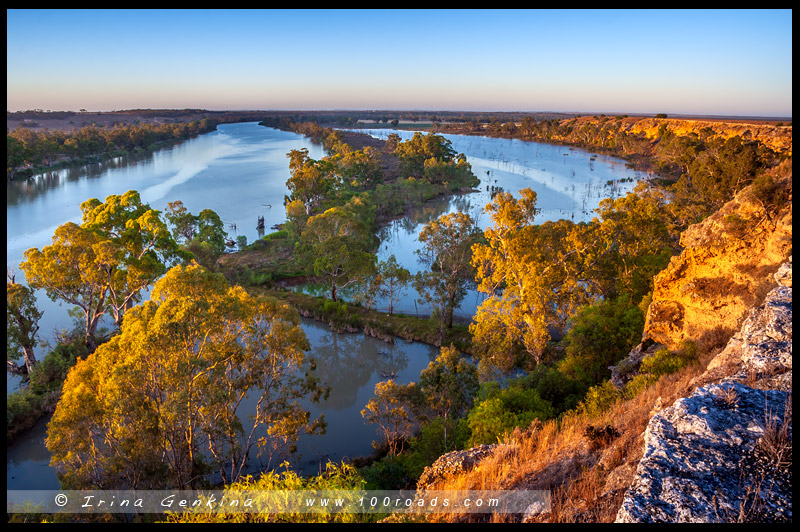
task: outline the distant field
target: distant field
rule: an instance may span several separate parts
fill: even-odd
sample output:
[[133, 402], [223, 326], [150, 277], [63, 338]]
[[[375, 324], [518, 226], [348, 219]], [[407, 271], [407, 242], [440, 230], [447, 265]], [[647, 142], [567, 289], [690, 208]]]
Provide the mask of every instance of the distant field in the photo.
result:
[[183, 115], [169, 116], [150, 116], [142, 114], [103, 112], [78, 112], [68, 116], [42, 118], [41, 116], [26, 119], [7, 116], [7, 131], [12, 131], [20, 127], [25, 127], [34, 131], [48, 130], [69, 131], [80, 129], [85, 126], [95, 125], [99, 127], [105, 127], [120, 124], [124, 125], [137, 123], [148, 124], [159, 124], [179, 122], [187, 122], [201, 119], [209, 113], [191, 113]]
[[[101, 127], [139, 123], [146, 124], [160, 124], [198, 120], [204, 117], [214, 117], [224, 122], [226, 118], [238, 117], [244, 120], [260, 120], [262, 115], [271, 113], [267, 111], [246, 111], [164, 110], [162, 115], [159, 110], [144, 110], [140, 113], [136, 111], [106, 112], [57, 112], [48, 117], [48, 113], [38, 113], [29, 117], [7, 114], [7, 132], [23, 127], [36, 131], [48, 130], [71, 131], [87, 126], [94, 125]], [[791, 118], [702, 116], [670, 115], [669, 118], [688, 120], [699, 120], [711, 122], [729, 122], [774, 125], [781, 123], [785, 125], [791, 124]], [[397, 126], [379, 120], [359, 119], [355, 127], [388, 128], [401, 128], [432, 129], [434, 123], [429, 120], [400, 120]], [[629, 121], [635, 121], [645, 117], [641, 115], [631, 115]], [[592, 116], [588, 115], [578, 118], [582, 120], [591, 120]], [[445, 125], [452, 122], [441, 119], [440, 124]]]

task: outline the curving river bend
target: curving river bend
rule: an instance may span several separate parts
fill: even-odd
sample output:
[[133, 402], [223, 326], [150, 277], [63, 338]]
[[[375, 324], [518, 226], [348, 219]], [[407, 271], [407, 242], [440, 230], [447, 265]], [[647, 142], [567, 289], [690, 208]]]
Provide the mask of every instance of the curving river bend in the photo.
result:
[[[245, 235], [250, 243], [261, 236], [256, 228], [257, 217], [264, 216], [266, 228], [284, 221], [283, 199], [289, 174], [287, 154], [292, 149], [308, 148], [310, 157], [317, 159], [325, 155], [321, 148], [300, 135], [259, 126], [254, 122], [219, 125], [217, 130], [153, 154], [120, 158], [102, 164], [41, 174], [27, 181], [7, 183], [7, 267], [14, 269], [18, 283], [25, 280], [18, 266], [26, 249], [48, 245], [56, 227], [68, 221], [80, 222], [80, 203], [92, 197], [100, 199], [132, 189], [139, 190], [143, 201], [162, 211], [168, 202], [179, 200], [193, 213], [209, 207], [218, 213], [232, 236]], [[513, 194], [525, 186], [537, 191], [540, 222], [565, 218], [578, 222], [592, 219], [592, 211], [603, 198], [625, 195], [642, 175], [626, 167], [625, 161], [566, 147], [514, 140], [446, 134], [456, 152], [464, 153], [481, 182], [476, 192], [447, 200], [431, 202], [380, 230], [379, 258], [384, 259], [393, 254], [401, 264], [413, 273], [421, 269], [413, 252], [418, 246], [416, 236], [427, 222], [443, 214], [460, 210], [476, 216], [482, 228], [491, 223], [482, 209], [490, 200], [493, 185]], [[328, 423], [326, 435], [302, 437], [294, 466], [305, 473], [316, 472], [325, 461], [370, 454], [377, 431], [363, 421], [360, 411], [373, 394], [374, 385], [386, 374], [394, 374], [400, 384], [416, 380], [420, 372], [436, 355], [438, 350], [428, 345], [398, 340], [392, 345], [361, 334], [338, 334], [319, 323], [304, 319], [302, 326], [311, 344], [311, 354], [317, 361], [316, 375], [332, 389], [327, 402], [309, 406], [313, 417], [323, 413]], [[7, 448], [7, 489], [58, 489], [58, 481], [45, 448], [46, 418]], [[39, 327], [43, 339], [52, 340], [52, 330], [70, 327], [68, 309], [37, 292], [38, 306], [45, 312]], [[482, 297], [471, 291], [456, 314], [465, 319], [473, 315]], [[427, 312], [414, 303], [414, 293], [405, 296], [397, 310], [411, 314]], [[405, 140], [413, 134], [408, 131], [362, 130], [381, 139], [395, 131]], [[7, 392], [18, 389], [19, 378], [7, 372]], [[251, 472], [267, 466], [253, 460]], [[44, 356], [45, 349], [38, 349], [37, 356]]]

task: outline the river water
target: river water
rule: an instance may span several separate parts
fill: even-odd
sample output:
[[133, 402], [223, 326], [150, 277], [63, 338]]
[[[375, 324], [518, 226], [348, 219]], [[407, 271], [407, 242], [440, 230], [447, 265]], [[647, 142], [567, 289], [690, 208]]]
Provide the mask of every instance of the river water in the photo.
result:
[[[261, 236], [256, 228], [257, 217], [264, 216], [267, 229], [285, 220], [283, 204], [289, 170], [286, 154], [293, 149], [308, 148], [310, 157], [318, 159], [324, 155], [322, 148], [299, 135], [247, 123], [221, 125], [215, 131], [153, 154], [121, 158], [79, 169], [59, 170], [7, 185], [7, 267], [14, 270], [18, 282], [25, 280], [18, 266], [26, 249], [48, 245], [57, 226], [69, 221], [80, 223], [80, 203], [94, 197], [103, 200], [109, 195], [138, 189], [144, 201], [162, 211], [168, 202], [179, 200], [195, 215], [207, 207], [219, 213], [231, 237], [245, 235], [249, 243]], [[465, 153], [481, 183], [476, 192], [447, 200], [431, 202], [382, 229], [379, 258], [384, 259], [393, 254], [412, 274], [421, 268], [413, 251], [418, 248], [417, 235], [426, 222], [451, 211], [470, 212], [484, 228], [491, 222], [481, 209], [491, 200], [491, 186], [516, 194], [520, 188], [532, 187], [538, 194], [539, 221], [569, 218], [576, 221], [589, 220], [600, 199], [625, 194], [635, 183], [620, 180], [643, 177], [626, 167], [624, 161], [565, 147], [511, 140], [445, 134], [456, 151]], [[323, 414], [329, 424], [325, 435], [302, 437], [294, 467], [306, 473], [316, 472], [324, 461], [369, 454], [376, 428], [365, 424], [359, 412], [373, 395], [374, 384], [393, 373], [400, 384], [418, 379], [419, 373], [437, 354], [431, 346], [399, 340], [391, 345], [360, 334], [336, 334], [321, 324], [304, 319], [302, 326], [312, 346], [309, 354], [317, 360], [317, 376], [332, 389], [329, 399], [320, 405], [307, 405], [314, 416]], [[57, 479], [43, 444], [47, 426], [45, 419], [7, 449], [7, 485], [9, 489], [57, 489]], [[49, 300], [44, 293], [37, 293], [38, 307], [45, 311], [39, 327], [43, 340], [52, 341], [53, 331], [71, 327], [67, 308]], [[471, 291], [456, 314], [465, 319], [472, 315], [482, 299], [477, 292]], [[401, 301], [397, 311], [424, 314], [412, 292]], [[19, 387], [18, 377], [7, 374], [7, 392]], [[370, 130], [369, 134], [384, 138], [393, 130]], [[410, 132], [396, 131], [403, 139], [411, 137]], [[43, 356], [47, 349], [39, 348], [36, 355]], [[263, 465], [253, 461], [254, 470]]]
[[[464, 153], [481, 183], [472, 193], [445, 200], [431, 201], [382, 228], [379, 235], [381, 240], [378, 256], [382, 261], [394, 254], [399, 263], [413, 274], [424, 269], [414, 253], [421, 248], [417, 236], [426, 224], [442, 215], [459, 211], [471, 214], [481, 229], [491, 226], [491, 219], [484, 211], [494, 192], [501, 190], [519, 197], [519, 189], [530, 188], [536, 192], [538, 213], [535, 219], [536, 223], [566, 219], [576, 222], [589, 222], [595, 215], [594, 211], [603, 199], [623, 196], [633, 189], [637, 181], [646, 176], [629, 168], [624, 160], [570, 147], [507, 139], [449, 134], [441, 134], [450, 141], [456, 153]], [[431, 312], [418, 301], [419, 295], [410, 285], [394, 308], [398, 312], [413, 315], [427, 316]], [[474, 289], [468, 289], [467, 294], [453, 314], [464, 323], [474, 315], [485, 296]], [[385, 129], [357, 129], [385, 141], [389, 134], [396, 133], [403, 140], [411, 139], [413, 131]], [[329, 287], [302, 287], [304, 292], [316, 295], [326, 295]], [[379, 299], [375, 303], [375, 308], [388, 312], [388, 303]]]

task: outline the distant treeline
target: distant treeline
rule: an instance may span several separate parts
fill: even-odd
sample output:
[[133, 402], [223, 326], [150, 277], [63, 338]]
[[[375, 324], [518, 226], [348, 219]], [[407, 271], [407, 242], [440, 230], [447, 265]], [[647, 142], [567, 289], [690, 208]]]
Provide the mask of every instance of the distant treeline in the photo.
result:
[[262, 121], [262, 125], [295, 131], [324, 142], [330, 130], [318, 125], [362, 119], [381, 119], [391, 117], [447, 120], [446, 124], [437, 124], [436, 131], [518, 139], [576, 146], [624, 158], [636, 166], [651, 169], [664, 180], [673, 196], [672, 201], [681, 207], [681, 224], [686, 226], [699, 221], [730, 199], [734, 193], [751, 183], [758, 173], [777, 164], [782, 156], [759, 142], [739, 136], [724, 139], [710, 127], [684, 135], [676, 134], [665, 120], [654, 139], [630, 129], [632, 119], [625, 115], [612, 116], [601, 115], [588, 119], [568, 115], [544, 117], [529, 113], [507, 113], [441, 112], [433, 113], [344, 111], [342, 112], [272, 113]]
[[40, 132], [35, 132], [27, 128], [19, 128], [7, 134], [7, 179], [13, 179], [24, 172], [29, 175], [36, 168], [50, 167], [57, 162], [70, 162], [90, 160], [96, 160], [101, 156], [106, 156], [143, 149], [147, 149], [160, 142], [185, 140], [215, 129], [219, 121], [212, 118], [204, 118], [199, 120], [166, 124], [117, 124], [110, 127], [86, 126], [78, 130], [70, 132], [45, 130]]
[[139, 116], [144, 118], [159, 117], [177, 118], [188, 117], [214, 117], [221, 123], [255, 119], [263, 116], [264, 111], [213, 111], [201, 109], [133, 109], [104, 112], [68, 111], [54, 111], [37, 109], [11, 112], [7, 110], [7, 120], [40, 119], [63, 119], [77, 116], [108, 115]]
[[475, 122], [483, 124], [488, 124], [494, 121], [519, 121], [526, 117], [532, 117], [538, 120], [551, 119], [565, 119], [578, 115], [567, 113], [534, 113], [512, 112], [476, 112], [454, 111], [404, 111], [382, 110], [359, 110], [357, 111], [270, 111], [264, 117], [264, 122], [272, 124], [294, 122], [292, 123], [315, 122], [322, 124], [354, 124], [361, 120], [388, 123], [392, 120], [429, 123], [438, 122]]

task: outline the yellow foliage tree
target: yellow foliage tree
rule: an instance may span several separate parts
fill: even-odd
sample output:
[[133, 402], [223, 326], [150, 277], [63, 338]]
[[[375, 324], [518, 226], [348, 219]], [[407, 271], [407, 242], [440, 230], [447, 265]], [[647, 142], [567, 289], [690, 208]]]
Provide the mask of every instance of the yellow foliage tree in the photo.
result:
[[[47, 446], [52, 455], [51, 463], [60, 472], [63, 486], [136, 489], [194, 488], [213, 467], [225, 482], [233, 482], [243, 474], [252, 451], [272, 455], [291, 449], [299, 433], [318, 429], [321, 419], [311, 423], [309, 412], [299, 407], [298, 398], [320, 396], [315, 381], [303, 373], [308, 345], [295, 310], [275, 300], [250, 296], [241, 287], [229, 287], [223, 277], [194, 264], [172, 268], [155, 286], [149, 301], [130, 310], [119, 333], [70, 371], [59, 403], [48, 427]], [[251, 420], [246, 423], [239, 416], [248, 408]]]

